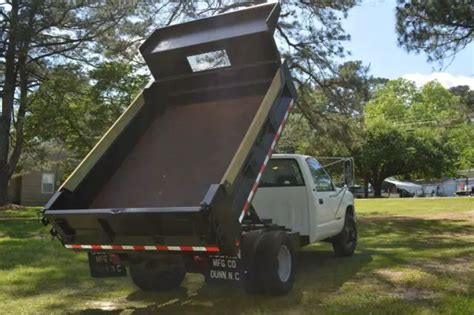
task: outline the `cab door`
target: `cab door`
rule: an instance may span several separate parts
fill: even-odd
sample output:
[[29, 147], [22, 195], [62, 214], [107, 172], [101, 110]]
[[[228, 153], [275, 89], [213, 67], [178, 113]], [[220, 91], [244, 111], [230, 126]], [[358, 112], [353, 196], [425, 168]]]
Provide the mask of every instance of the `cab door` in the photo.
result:
[[331, 225], [335, 220], [335, 212], [338, 206], [338, 198], [335, 198], [336, 190], [330, 177], [323, 168], [318, 161], [313, 158], [307, 158], [306, 162], [309, 168], [313, 182], [312, 192], [314, 205], [316, 210], [317, 224], [320, 234], [330, 234], [332, 229]]

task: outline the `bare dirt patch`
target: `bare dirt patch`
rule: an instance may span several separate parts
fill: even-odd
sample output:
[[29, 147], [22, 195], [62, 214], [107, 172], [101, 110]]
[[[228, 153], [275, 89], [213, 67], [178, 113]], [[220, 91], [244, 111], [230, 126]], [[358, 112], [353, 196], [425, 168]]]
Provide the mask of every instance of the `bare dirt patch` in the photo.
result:
[[402, 299], [407, 301], [426, 300], [432, 300], [438, 298], [442, 296], [441, 294], [433, 291], [428, 290], [424, 290], [413, 288], [404, 288], [396, 290], [395, 295], [400, 297]]
[[463, 276], [467, 274], [474, 274], [474, 253], [468, 256], [455, 258], [444, 263], [442, 263], [439, 261], [433, 261], [425, 262], [419, 266], [427, 270], [436, 273], [448, 274], [454, 276]]
[[427, 283], [431, 283], [436, 280], [436, 276], [422, 270], [415, 268], [406, 267], [401, 269], [383, 269], [375, 270], [374, 273], [386, 281], [396, 285], [415, 285], [420, 286]]
[[452, 212], [440, 213], [428, 215], [417, 215], [413, 217], [420, 217], [441, 220], [462, 220], [470, 222], [474, 224], [474, 210], [470, 211], [464, 212]]

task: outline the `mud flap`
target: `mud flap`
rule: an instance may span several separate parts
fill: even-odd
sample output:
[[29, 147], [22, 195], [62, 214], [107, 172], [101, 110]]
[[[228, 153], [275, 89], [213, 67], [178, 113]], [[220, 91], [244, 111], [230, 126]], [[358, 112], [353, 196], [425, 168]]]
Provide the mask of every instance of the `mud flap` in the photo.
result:
[[111, 254], [103, 252], [88, 252], [88, 257], [91, 277], [97, 278], [112, 277], [119, 277], [126, 276], [127, 272], [125, 266], [121, 264], [119, 259], [116, 254]]

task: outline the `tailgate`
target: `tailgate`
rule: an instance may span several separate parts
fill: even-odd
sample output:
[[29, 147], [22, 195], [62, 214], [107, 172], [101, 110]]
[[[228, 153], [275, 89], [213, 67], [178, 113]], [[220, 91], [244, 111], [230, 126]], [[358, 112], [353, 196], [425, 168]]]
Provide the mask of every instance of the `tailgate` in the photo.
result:
[[131, 250], [137, 251], [146, 250], [191, 251], [218, 251], [217, 247], [206, 244], [208, 223], [203, 217], [199, 207], [182, 207], [180, 208], [143, 208], [109, 209], [56, 210], [46, 210], [45, 214], [60, 236], [66, 247], [77, 249], [126, 251]]

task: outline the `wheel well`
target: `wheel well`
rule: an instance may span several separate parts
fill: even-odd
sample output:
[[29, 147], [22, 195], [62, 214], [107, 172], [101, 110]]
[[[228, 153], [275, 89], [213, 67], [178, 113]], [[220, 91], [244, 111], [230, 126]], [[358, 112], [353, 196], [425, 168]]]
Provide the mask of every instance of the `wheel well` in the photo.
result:
[[351, 205], [349, 205], [346, 209], [346, 215], [352, 215], [350, 216], [354, 217], [354, 207]]

